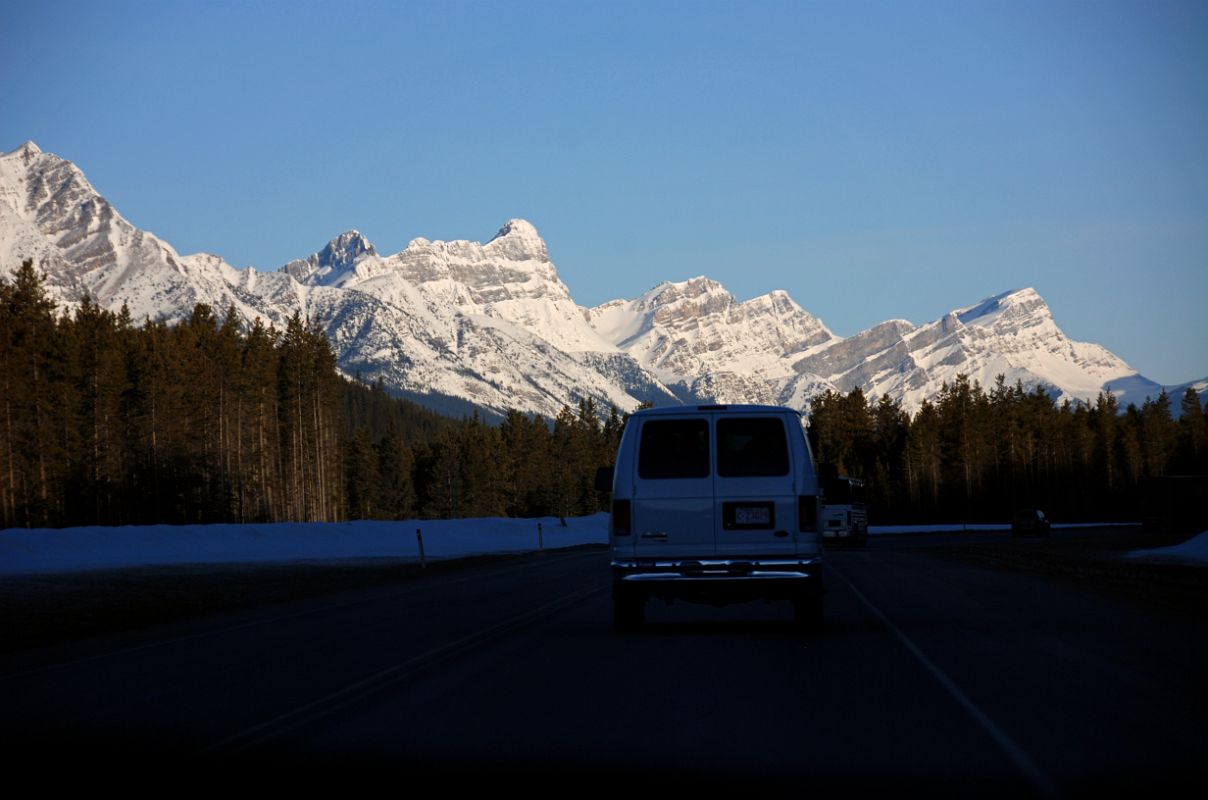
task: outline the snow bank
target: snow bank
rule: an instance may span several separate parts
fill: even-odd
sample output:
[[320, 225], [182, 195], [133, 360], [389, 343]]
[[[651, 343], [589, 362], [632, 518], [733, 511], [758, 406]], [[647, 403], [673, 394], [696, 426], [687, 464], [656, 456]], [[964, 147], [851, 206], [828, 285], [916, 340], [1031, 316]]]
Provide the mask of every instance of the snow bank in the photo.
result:
[[1134, 551], [1127, 553], [1125, 557], [1131, 559], [1154, 562], [1177, 562], [1204, 565], [1208, 564], [1208, 530], [1194, 536], [1181, 544], [1168, 547]]
[[[360, 521], [340, 523], [301, 523], [99, 527], [56, 529], [9, 529], [0, 531], [0, 576], [146, 566], [229, 563], [281, 563], [322, 560], [388, 558], [415, 561], [420, 557], [416, 529], [422, 530], [425, 558], [444, 559], [476, 555], [525, 552], [589, 544], [607, 544], [607, 513], [567, 519], [563, 528], [557, 518], [527, 519], [492, 518], [414, 521]], [[1178, 546], [1128, 553], [1126, 557], [1141, 560], [1208, 564], [1208, 531]], [[1009, 525], [955, 525], [870, 526], [870, 535], [972, 531], [1005, 531]], [[1084, 526], [1054, 525], [1059, 528]]]
[[11, 529], [0, 531], [0, 575], [77, 571], [120, 567], [218, 563], [263, 563], [360, 558], [387, 558], [419, 560], [417, 529], [422, 530], [425, 558], [440, 559], [472, 555], [533, 551], [539, 548], [539, 535], [546, 549], [607, 543], [607, 513], [567, 519], [563, 528], [557, 518], [527, 519], [486, 518], [453, 520], [397, 521], [361, 521], [338, 523], [303, 523], [127, 526], [56, 529]]

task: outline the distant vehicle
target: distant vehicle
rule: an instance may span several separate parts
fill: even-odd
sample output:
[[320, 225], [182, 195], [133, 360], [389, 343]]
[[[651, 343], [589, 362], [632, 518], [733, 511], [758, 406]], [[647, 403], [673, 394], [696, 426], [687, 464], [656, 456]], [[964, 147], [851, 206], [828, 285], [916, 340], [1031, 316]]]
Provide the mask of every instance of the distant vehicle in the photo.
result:
[[825, 544], [864, 547], [867, 541], [868, 519], [865, 485], [863, 480], [841, 475], [822, 480], [822, 495], [819, 516], [819, 527]]
[[1016, 512], [1012, 521], [1012, 536], [1037, 536], [1048, 537], [1050, 532], [1050, 522], [1040, 509], [1024, 509]]
[[648, 599], [697, 601], [717, 606], [762, 598], [792, 600], [798, 622], [813, 628], [823, 621], [823, 551], [817, 525], [819, 484], [799, 412], [785, 407], [749, 405], [698, 405], [639, 410], [628, 419], [611, 476], [604, 469], [596, 482], [612, 489], [610, 540], [612, 556], [614, 619], [618, 631], [630, 630], [643, 624]]

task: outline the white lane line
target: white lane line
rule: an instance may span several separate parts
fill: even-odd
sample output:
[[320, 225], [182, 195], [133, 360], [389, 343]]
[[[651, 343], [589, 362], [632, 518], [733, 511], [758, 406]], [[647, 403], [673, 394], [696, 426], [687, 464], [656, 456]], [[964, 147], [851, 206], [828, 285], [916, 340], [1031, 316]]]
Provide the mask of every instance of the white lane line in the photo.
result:
[[1018, 745], [983, 711], [969, 697], [953, 680], [930, 659], [892, 620], [857, 589], [852, 582], [829, 563], [827, 569], [842, 580], [868, 609], [873, 612], [927, 671], [957, 703], [999, 746], [1042, 796], [1059, 799], [1062, 795], [1056, 785], [1032, 758]]

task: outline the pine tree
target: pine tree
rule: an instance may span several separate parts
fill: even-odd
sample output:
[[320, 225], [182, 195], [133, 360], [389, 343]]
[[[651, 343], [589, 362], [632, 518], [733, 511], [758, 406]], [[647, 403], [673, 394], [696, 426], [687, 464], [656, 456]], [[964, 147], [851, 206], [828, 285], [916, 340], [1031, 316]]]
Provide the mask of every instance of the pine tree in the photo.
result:
[[1180, 406], [1178, 445], [1178, 470], [1187, 474], [1208, 474], [1208, 417], [1196, 391], [1188, 386], [1181, 399]]
[[903, 409], [900, 401], [892, 399], [887, 393], [882, 395], [872, 413], [872, 448], [874, 462], [872, 472], [868, 477], [867, 491], [870, 517], [875, 514], [889, 515], [903, 511], [902, 507], [907, 501], [905, 481], [906, 451], [909, 427], [909, 417]]
[[283, 494], [280, 443], [280, 397], [278, 389], [279, 359], [277, 330], [266, 326], [257, 318], [244, 338], [241, 353], [246, 413], [246, 443], [243, 461], [246, 474], [241, 502], [242, 515], [248, 519], [269, 520], [282, 518], [281, 501]]
[[351, 438], [346, 444], [344, 473], [345, 479], [346, 517], [350, 519], [375, 519], [378, 511], [376, 504], [381, 492], [379, 486], [381, 481], [378, 452], [367, 427], [361, 426], [356, 429]]
[[811, 402], [807, 433], [812, 451], [817, 462], [836, 465], [838, 471], [843, 472], [842, 458], [843, 444], [841, 436], [841, 425], [839, 421], [841, 394], [827, 388], [823, 393], [813, 398]]
[[120, 334], [115, 316], [96, 304], [86, 295], [75, 313], [75, 328], [78, 345], [78, 360], [75, 366], [76, 393], [80, 400], [79, 411], [84, 450], [76, 462], [82, 493], [81, 500], [88, 505], [79, 510], [101, 524], [119, 524], [123, 522], [119, 501], [125, 478], [124, 450], [122, 438], [121, 399], [127, 388], [125, 362], [119, 344]]
[[1092, 426], [1095, 433], [1095, 462], [1100, 465], [1100, 483], [1109, 495], [1113, 491], [1119, 481], [1118, 472], [1118, 444], [1119, 410], [1117, 398], [1110, 393], [1100, 392], [1093, 410]]
[[0, 393], [3, 397], [0, 424], [0, 518], [3, 526], [49, 524], [52, 500], [52, 465], [49, 461], [54, 440], [51, 423], [52, 390], [47, 347], [54, 334], [53, 303], [46, 294], [43, 277], [35, 271], [32, 260], [26, 260], [15, 274], [11, 283], [0, 277]]
[[1142, 433], [1141, 412], [1134, 404], [1130, 403], [1119, 421], [1120, 441], [1126, 481], [1128, 486], [1133, 487], [1138, 486], [1145, 471], [1144, 455], [1142, 445]]
[[943, 383], [937, 402], [937, 411], [942, 422], [940, 427], [943, 461], [948, 466], [947, 475], [949, 483], [959, 488], [956, 496], [961, 498], [965, 519], [976, 512], [978, 507], [974, 498], [981, 494], [983, 471], [990, 459], [991, 443], [989, 404], [977, 381], [971, 382], [965, 374], [958, 374], [952, 384]]
[[341, 490], [338, 435], [339, 428], [340, 386], [335, 370], [335, 357], [330, 345], [320, 329], [306, 326], [295, 312], [278, 344], [279, 427], [281, 442], [286, 518], [307, 521], [325, 521], [338, 519]]
[[385, 519], [407, 519], [415, 516], [415, 491], [412, 479], [413, 461], [410, 447], [405, 444], [403, 438], [391, 425], [387, 431], [380, 439], [377, 445], [378, 471], [380, 477], [379, 494], [376, 504], [379, 517]]
[[1156, 400], [1147, 399], [1141, 410], [1141, 441], [1146, 475], [1156, 477], [1165, 474], [1167, 465], [1174, 454], [1177, 430], [1171, 416], [1169, 397], [1163, 389]]
[[503, 482], [500, 473], [503, 463], [499, 431], [483, 422], [476, 412], [470, 419], [464, 421], [459, 432], [457, 453], [460, 461], [464, 494], [463, 513], [467, 516], [498, 516], [504, 514], [505, 503]]
[[463, 515], [464, 485], [460, 450], [458, 438], [452, 430], [445, 430], [427, 447], [428, 455], [423, 460], [423, 486], [425, 490], [421, 498], [421, 515], [427, 518], [458, 518]]
[[500, 427], [504, 458], [509, 478], [505, 486], [505, 507], [509, 516], [534, 517], [549, 514], [552, 509], [551, 497], [555, 494], [552, 486], [553, 472], [562, 467], [553, 463], [550, 432], [544, 420], [539, 416], [532, 418], [514, 409], [509, 409]]
[[907, 449], [907, 469], [908, 493], [916, 510], [923, 518], [939, 519], [940, 507], [942, 452], [940, 416], [935, 405], [924, 398], [910, 425]]

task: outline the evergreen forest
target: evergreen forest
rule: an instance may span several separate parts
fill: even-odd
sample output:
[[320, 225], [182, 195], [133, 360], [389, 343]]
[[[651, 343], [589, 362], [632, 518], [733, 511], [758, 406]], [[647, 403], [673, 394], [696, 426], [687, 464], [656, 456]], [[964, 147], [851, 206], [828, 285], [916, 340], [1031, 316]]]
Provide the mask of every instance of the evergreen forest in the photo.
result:
[[[134, 321], [126, 309], [111, 313], [86, 297], [71, 313], [57, 311], [31, 261], [7, 279], [0, 278], [0, 528], [98, 525], [577, 515], [607, 509], [608, 495], [593, 488], [596, 468], [612, 463], [626, 418], [585, 398], [549, 420], [511, 410], [495, 425], [475, 415], [455, 421], [337, 372], [335, 355], [321, 329], [294, 315], [283, 331], [199, 304], [182, 322]], [[1121, 410], [1112, 395], [1101, 394], [1095, 404], [1055, 404], [1045, 392], [997, 383], [989, 391], [961, 377], [912, 415], [886, 395], [870, 404], [859, 390], [825, 393], [813, 401], [808, 431], [816, 459], [867, 483], [871, 522], [1004, 521], [1015, 507], [1040, 506], [1060, 520], [1138, 519], [1145, 480], [1171, 473], [1208, 473], [1208, 417], [1190, 389], [1176, 419], [1167, 395]]]
[[[858, 388], [846, 394], [827, 392], [813, 399], [808, 432], [815, 458], [841, 473], [865, 480], [870, 524], [937, 522], [1006, 522], [1017, 508], [1040, 508], [1058, 522], [1145, 521], [1156, 512], [1164, 521], [1172, 519], [1172, 510], [1151, 508], [1157, 485], [1166, 493], [1170, 476], [1208, 475], [1208, 418], [1194, 390], [1185, 391], [1177, 420], [1165, 391], [1141, 405], [1121, 409], [1114, 395], [1100, 392], [1094, 404], [1055, 402], [1041, 386], [1028, 392], [1019, 384], [1007, 385], [1001, 376], [989, 391], [961, 375], [911, 416], [886, 394], [870, 403]], [[1206, 481], [1197, 480], [1181, 492], [1202, 492]], [[1189, 509], [1173, 509], [1185, 517]]]

